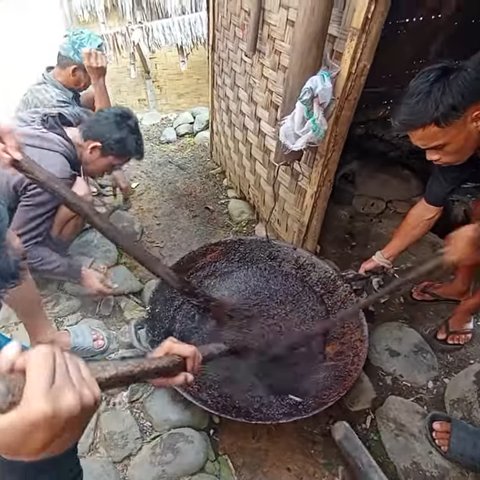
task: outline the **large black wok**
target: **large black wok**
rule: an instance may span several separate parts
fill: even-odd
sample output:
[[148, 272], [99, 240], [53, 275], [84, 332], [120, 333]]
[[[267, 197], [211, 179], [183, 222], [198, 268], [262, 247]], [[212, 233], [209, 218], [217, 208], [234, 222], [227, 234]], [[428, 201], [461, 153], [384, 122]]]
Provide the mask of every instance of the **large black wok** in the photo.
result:
[[[311, 330], [314, 326], [353, 304], [357, 300], [352, 289], [337, 271], [326, 262], [304, 251], [282, 243], [256, 238], [242, 238], [227, 240], [208, 245], [188, 254], [175, 264], [173, 269], [212, 295], [227, 298], [251, 307], [258, 314], [257, 323], [244, 332], [250, 341], [261, 347], [297, 332]], [[306, 375], [313, 375], [314, 380], [308, 395], [302, 398], [286, 394], [265, 393], [256, 377], [244, 365], [241, 358], [228, 356], [211, 361], [194, 384], [181, 390], [183, 395], [206, 410], [223, 417], [253, 423], [280, 423], [307, 417], [321, 411], [336, 402], [350, 389], [362, 370], [367, 354], [368, 336], [365, 318], [362, 314], [336, 325], [330, 330], [324, 342], [318, 342], [318, 350], [304, 365]], [[198, 345], [212, 342], [211, 320], [162, 281], [152, 295], [147, 320], [147, 335], [151, 344], [155, 345], [170, 335]]]

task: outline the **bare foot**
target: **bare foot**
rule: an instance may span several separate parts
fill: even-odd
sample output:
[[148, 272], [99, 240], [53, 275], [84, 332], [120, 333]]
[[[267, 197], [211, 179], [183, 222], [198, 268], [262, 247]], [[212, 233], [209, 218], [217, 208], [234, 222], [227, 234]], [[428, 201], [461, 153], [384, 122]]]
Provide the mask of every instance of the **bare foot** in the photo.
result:
[[[70, 337], [70, 332], [63, 330], [61, 331], [57, 331], [49, 337], [43, 338], [40, 340], [33, 343], [38, 344], [54, 344], [58, 346], [64, 350], [70, 350], [71, 346]], [[92, 330], [93, 345], [95, 350], [101, 350], [105, 345], [105, 339], [98, 331]]]
[[447, 326], [443, 324], [437, 332], [436, 336], [438, 340], [446, 342], [451, 345], [464, 345], [471, 341], [473, 334], [474, 322], [471, 314], [456, 311], [448, 321], [448, 329], [451, 333], [447, 333]]
[[424, 282], [416, 286], [412, 290], [412, 296], [415, 300], [425, 302], [443, 300], [459, 301], [465, 298], [469, 293], [468, 289], [461, 288], [454, 283], [446, 283], [434, 282], [428, 281], [430, 282]]
[[443, 421], [439, 421], [432, 424], [432, 436], [435, 442], [442, 451], [446, 453], [448, 450], [450, 442], [451, 430], [451, 423]]

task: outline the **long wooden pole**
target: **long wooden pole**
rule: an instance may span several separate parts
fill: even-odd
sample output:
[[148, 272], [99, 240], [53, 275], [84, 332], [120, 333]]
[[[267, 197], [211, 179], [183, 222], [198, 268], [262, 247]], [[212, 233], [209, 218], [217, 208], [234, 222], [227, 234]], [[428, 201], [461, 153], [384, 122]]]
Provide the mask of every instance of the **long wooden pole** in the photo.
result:
[[219, 322], [224, 322], [230, 311], [230, 306], [220, 299], [211, 296], [177, 274], [167, 266], [157, 257], [147, 250], [141, 242], [133, 241], [111, 222], [107, 216], [97, 212], [91, 203], [87, 202], [66, 186], [55, 176], [24, 154], [22, 161], [14, 161], [13, 166], [20, 172], [48, 191], [60, 198], [64, 204], [77, 214], [86, 219], [88, 223], [149, 271], [164, 281], [170, 286], [176, 290], [192, 303], [210, 312], [213, 318]]
[[261, 21], [261, 16], [263, 4], [263, 0], [250, 0], [251, 4], [250, 11], [250, 16], [248, 32], [247, 31], [248, 39], [247, 37], [246, 56], [251, 57], [256, 53]]
[[341, 421], [334, 424], [331, 430], [332, 436], [345, 458], [350, 467], [355, 479], [360, 480], [388, 480], [386, 476], [382, 471], [369, 452], [348, 423]]

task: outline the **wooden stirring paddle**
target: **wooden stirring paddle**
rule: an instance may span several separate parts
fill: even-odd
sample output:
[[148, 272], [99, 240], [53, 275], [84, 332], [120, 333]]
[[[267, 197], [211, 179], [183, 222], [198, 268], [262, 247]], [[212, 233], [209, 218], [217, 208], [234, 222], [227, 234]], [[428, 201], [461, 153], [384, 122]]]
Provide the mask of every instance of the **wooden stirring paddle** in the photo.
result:
[[228, 320], [234, 320], [236, 316], [242, 321], [252, 316], [251, 312], [246, 311], [240, 306], [232, 305], [224, 300], [214, 297], [200, 289], [184, 278], [178, 275], [153, 254], [139, 241], [133, 241], [111, 222], [107, 216], [97, 212], [91, 203], [87, 202], [62, 183], [52, 174], [26, 155], [24, 155], [22, 160], [13, 160], [13, 167], [40, 186], [60, 198], [65, 205], [85, 219], [88, 223], [149, 271], [164, 281], [192, 303], [210, 313], [213, 318], [219, 324], [224, 324]]
[[[178, 356], [172, 355], [159, 358], [138, 358], [122, 360], [102, 361], [91, 361], [87, 364], [98, 383], [102, 391], [129, 386], [136, 383], [140, 383], [158, 378], [172, 378], [186, 370], [184, 359]], [[0, 414], [6, 413], [18, 405], [22, 397], [25, 384], [25, 376], [21, 374], [14, 374], [0, 375]], [[202, 355], [204, 364], [229, 353], [229, 348], [223, 344], [209, 344], [198, 348]]]

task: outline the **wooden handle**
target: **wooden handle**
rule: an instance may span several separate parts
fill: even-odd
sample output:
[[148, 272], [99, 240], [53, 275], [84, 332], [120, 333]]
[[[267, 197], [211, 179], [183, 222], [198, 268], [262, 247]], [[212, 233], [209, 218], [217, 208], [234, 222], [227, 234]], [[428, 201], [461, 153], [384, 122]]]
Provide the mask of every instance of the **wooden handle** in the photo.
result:
[[351, 469], [356, 479], [361, 480], [388, 480], [387, 478], [366, 448], [348, 423], [341, 421], [333, 425], [331, 432], [333, 438], [340, 449]]
[[260, 27], [260, 20], [262, 8], [262, 0], [251, 0], [250, 17], [248, 31], [248, 36], [246, 50], [247, 57], [251, 57], [255, 54], [257, 46]]
[[111, 222], [108, 217], [97, 212], [91, 203], [87, 202], [62, 183], [59, 179], [30, 158], [24, 155], [22, 160], [13, 162], [15, 169], [45, 189], [60, 198], [66, 206], [87, 220], [89, 224], [100, 232], [150, 272], [163, 280], [170, 286], [178, 291], [194, 304], [210, 311], [215, 319], [223, 320], [224, 305], [222, 301], [211, 296], [199, 289], [167, 267], [161, 260], [146, 249], [143, 244], [137, 241], [133, 241]]
[[[103, 391], [118, 388], [126, 387], [132, 384], [140, 383], [157, 378], [169, 378], [174, 377], [186, 370], [184, 358], [172, 355], [159, 358], [143, 358], [123, 360], [87, 362], [92, 374]], [[25, 376], [21, 374], [0, 375], [0, 414], [6, 413], [19, 404], [22, 397], [25, 384]], [[204, 363], [212, 360], [228, 353], [228, 348], [223, 344], [210, 344], [198, 348], [202, 354]]]

